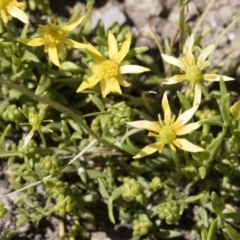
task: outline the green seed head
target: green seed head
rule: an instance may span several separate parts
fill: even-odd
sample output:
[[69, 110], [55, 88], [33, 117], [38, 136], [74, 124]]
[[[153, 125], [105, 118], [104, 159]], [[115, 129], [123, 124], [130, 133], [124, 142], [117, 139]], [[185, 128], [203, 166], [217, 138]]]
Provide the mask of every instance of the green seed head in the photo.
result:
[[201, 80], [202, 80], [203, 77], [202, 70], [196, 66], [192, 67], [188, 69], [187, 68], [186, 75], [187, 78], [190, 82], [197, 83]]
[[173, 130], [171, 126], [163, 126], [161, 131], [159, 133], [160, 138], [162, 142], [166, 144], [170, 144], [172, 141], [176, 139], [176, 134]]

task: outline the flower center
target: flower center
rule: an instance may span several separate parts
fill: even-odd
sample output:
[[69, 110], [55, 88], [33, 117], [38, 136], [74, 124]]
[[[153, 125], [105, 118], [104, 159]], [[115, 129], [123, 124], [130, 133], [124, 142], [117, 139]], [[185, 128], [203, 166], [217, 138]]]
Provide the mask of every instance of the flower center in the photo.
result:
[[41, 123], [42, 119], [43, 120], [42, 116], [40, 116], [36, 114], [30, 113], [29, 116], [29, 122], [31, 126], [32, 124], [32, 126], [35, 131], [38, 130], [39, 130]]
[[117, 63], [113, 60], [107, 60], [103, 62], [99, 65], [98, 74], [100, 75], [104, 78], [109, 78], [117, 76], [120, 72], [120, 69]]
[[192, 67], [188, 69], [187, 68], [186, 75], [187, 79], [192, 82], [195, 83], [200, 82], [198, 81], [202, 80], [203, 76], [202, 71], [201, 69], [195, 66], [193, 67]]
[[160, 132], [159, 133], [160, 138], [162, 142], [166, 144], [170, 144], [172, 141], [176, 139], [176, 134], [171, 127], [172, 126], [163, 126]]
[[61, 40], [64, 35], [65, 32], [59, 27], [54, 24], [50, 23], [48, 23], [47, 26], [47, 31], [46, 29], [43, 33], [46, 40], [50, 43], [58, 44]]
[[6, 7], [10, 2], [12, 0], [0, 0], [0, 9], [2, 9], [6, 8]]

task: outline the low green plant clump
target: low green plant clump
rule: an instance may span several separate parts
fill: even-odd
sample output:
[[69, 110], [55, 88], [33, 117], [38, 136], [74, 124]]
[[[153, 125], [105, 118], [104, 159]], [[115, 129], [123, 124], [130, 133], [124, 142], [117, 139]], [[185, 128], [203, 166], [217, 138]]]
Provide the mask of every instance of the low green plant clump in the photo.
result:
[[[30, 221], [37, 229], [42, 219], [55, 215], [59, 222], [59, 240], [69, 240], [89, 238], [89, 227], [94, 229], [99, 221], [109, 221], [113, 224], [127, 223], [132, 226], [132, 239], [164, 239], [182, 237], [184, 230], [204, 240], [217, 239], [220, 233], [226, 240], [239, 240], [240, 236], [238, 232], [240, 219], [239, 196], [240, 103], [237, 99], [240, 92], [232, 92], [227, 89], [228, 82], [234, 83], [234, 76], [222, 75], [221, 64], [210, 66], [210, 61], [217, 47], [215, 43], [203, 48], [201, 42], [208, 31], [199, 34], [185, 23], [184, 17], [188, 2], [179, 1], [179, 46], [175, 45], [178, 55], [174, 56], [172, 47], [167, 39], [163, 45], [155, 38], [158, 44], [163, 63], [158, 65], [154, 56], [149, 55], [146, 47], [131, 48], [133, 37], [130, 27], [114, 24], [106, 30], [101, 22], [95, 30], [91, 29], [89, 19], [94, 4], [94, 0], [88, 0], [85, 11], [75, 7], [68, 21], [60, 17], [54, 19], [48, 1], [43, 0], [33, 1], [1, 0], [0, 5], [0, 68], [1, 72], [0, 111], [0, 155], [8, 176], [12, 193], [0, 196], [0, 200], [17, 193], [15, 201], [17, 218], [16, 228], [0, 232], [1, 239], [11, 239], [18, 234], [18, 228]], [[7, 211], [12, 211], [0, 201], [0, 218], [7, 218]], [[239, 18], [238, 14], [231, 24], [236, 23]], [[182, 229], [188, 222], [187, 230]], [[38, 185], [42, 187], [39, 192]], [[106, 219], [101, 217], [107, 215]]]

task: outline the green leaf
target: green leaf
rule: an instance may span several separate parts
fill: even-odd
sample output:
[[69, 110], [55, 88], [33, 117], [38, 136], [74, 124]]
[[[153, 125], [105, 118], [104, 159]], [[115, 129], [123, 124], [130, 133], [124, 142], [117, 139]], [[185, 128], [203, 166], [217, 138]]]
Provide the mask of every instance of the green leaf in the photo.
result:
[[164, 185], [164, 188], [170, 193], [177, 199], [179, 200], [183, 200], [184, 198], [184, 196], [179, 192], [173, 188], [170, 187], [166, 185]]
[[141, 54], [145, 52], [150, 48], [147, 47], [139, 47], [131, 49], [130, 49], [126, 57], [126, 59], [129, 59], [139, 54]]
[[40, 165], [39, 163], [36, 163], [34, 167], [35, 173], [37, 174], [40, 179], [42, 179], [44, 176], [41, 170]]
[[65, 71], [78, 72], [82, 70], [79, 66], [80, 65], [78, 65], [74, 63], [69, 61], [64, 61], [66, 62], [62, 62], [61, 65], [61, 69]]
[[110, 195], [109, 196], [108, 190], [107, 192], [105, 185], [106, 187], [106, 183], [104, 179], [100, 178], [98, 178], [99, 187], [99, 191], [102, 197], [108, 199], [109, 199]]
[[70, 140], [72, 141], [82, 139], [82, 133], [80, 132], [74, 132], [71, 137]]
[[108, 216], [110, 220], [113, 224], [115, 224], [115, 220], [113, 212], [113, 200], [110, 198], [109, 197], [108, 204]]
[[202, 124], [213, 125], [222, 127], [225, 126], [223, 122], [221, 122], [221, 116], [219, 115], [215, 116], [213, 116], [205, 120], [200, 120], [199, 122], [202, 126]]
[[11, 100], [15, 99], [19, 99], [19, 97], [23, 94], [21, 92], [15, 89], [10, 89], [9, 92], [9, 97]]
[[69, 165], [65, 167], [65, 168], [61, 170], [61, 172], [68, 173], [78, 172], [77, 171], [78, 168], [74, 165], [72, 164], [73, 165]]
[[104, 37], [100, 37], [98, 36], [94, 38], [94, 42], [98, 45], [101, 46], [108, 47], [108, 43], [106, 39]]
[[226, 221], [234, 223], [240, 223], [240, 214], [239, 209], [237, 212], [233, 212], [227, 208], [226, 207], [222, 213], [221, 212], [221, 217], [225, 219]]
[[203, 179], [206, 177], [206, 168], [204, 166], [200, 166], [202, 167], [199, 167], [198, 171], [199, 169], [199, 173], [202, 180]]
[[4, 231], [3, 240], [10, 240], [15, 236], [17, 235], [17, 232], [14, 230], [7, 230], [5, 233]]
[[71, 133], [69, 129], [68, 124], [65, 122], [67, 121], [61, 120], [62, 128], [63, 129], [61, 129], [65, 136], [64, 135], [64, 140], [69, 140], [71, 137]]
[[157, 238], [160, 239], [167, 239], [179, 237], [182, 237], [182, 233], [178, 231], [172, 230], [160, 229], [160, 232], [156, 234], [161, 238]]
[[227, 90], [226, 87], [225, 83], [222, 76], [220, 78], [220, 91], [221, 95], [219, 107], [220, 107], [220, 110], [224, 121], [228, 126], [229, 122], [229, 119], [230, 115], [229, 117], [230, 102], [229, 97], [230, 95]]
[[208, 233], [207, 228], [203, 225], [201, 225], [201, 240], [207, 240], [207, 235]]
[[86, 172], [89, 178], [92, 179], [105, 178], [106, 176], [106, 174], [99, 171], [97, 170], [90, 169], [86, 170]]
[[91, 193], [93, 194], [87, 194], [83, 196], [82, 197], [83, 201], [86, 203], [94, 202], [98, 200], [99, 199], [99, 195], [95, 193]]
[[35, 55], [27, 50], [25, 50], [23, 55], [21, 59], [23, 61], [28, 61], [39, 62], [39, 60], [36, 55]]
[[111, 195], [111, 198], [113, 201], [120, 197], [122, 193], [121, 188], [122, 187], [118, 187], [114, 189]]
[[51, 82], [49, 78], [44, 75], [40, 78], [40, 80], [35, 92], [36, 95], [40, 95], [44, 93], [51, 85]]
[[22, 184], [17, 181], [13, 179], [9, 179], [9, 181], [11, 185], [11, 187], [12, 187], [16, 190], [20, 189], [21, 187], [22, 189]]
[[3, 101], [0, 101], [0, 115], [2, 115], [3, 111], [6, 109], [9, 104], [9, 102], [5, 100], [1, 100]]
[[209, 222], [208, 223], [209, 219], [208, 214], [206, 209], [202, 207], [200, 207], [199, 210], [199, 214], [201, 218], [202, 222], [205, 227], [207, 227]]
[[177, 94], [182, 107], [183, 107], [184, 110], [186, 110], [192, 107], [191, 106], [191, 105], [187, 99], [181, 92], [177, 91]]
[[233, 240], [239, 240], [240, 238], [240, 234], [228, 224], [226, 224], [226, 228], [223, 229], [223, 233], [224, 232]]
[[225, 133], [222, 133], [220, 134], [207, 146], [206, 151], [208, 151], [210, 154], [208, 159], [206, 160], [209, 161], [214, 157], [214, 156], [216, 152], [220, 146], [223, 140], [223, 134]]
[[101, 112], [104, 112], [105, 110], [103, 102], [100, 100], [100, 98], [95, 95], [91, 94], [88, 95], [91, 100]]
[[17, 219], [16, 226], [19, 227], [23, 225], [28, 221], [29, 221], [29, 218], [27, 216], [23, 215], [21, 216]]
[[199, 194], [198, 195], [187, 197], [185, 200], [186, 203], [188, 203], [196, 201], [202, 198], [205, 194], [205, 192]]
[[35, 216], [31, 215], [32, 219], [31, 219], [33, 223], [35, 228], [37, 228], [40, 222], [45, 216], [42, 214], [37, 214], [39, 215], [34, 214], [34, 215]]
[[215, 192], [212, 192], [211, 197], [212, 202], [212, 206], [214, 213], [217, 213], [215, 214], [220, 215], [225, 208], [224, 204], [222, 202]]
[[214, 238], [214, 234], [218, 229], [219, 228], [218, 225], [218, 221], [219, 221], [217, 217], [216, 219], [214, 219], [211, 223], [208, 233], [207, 238], [207, 240], [213, 240]]

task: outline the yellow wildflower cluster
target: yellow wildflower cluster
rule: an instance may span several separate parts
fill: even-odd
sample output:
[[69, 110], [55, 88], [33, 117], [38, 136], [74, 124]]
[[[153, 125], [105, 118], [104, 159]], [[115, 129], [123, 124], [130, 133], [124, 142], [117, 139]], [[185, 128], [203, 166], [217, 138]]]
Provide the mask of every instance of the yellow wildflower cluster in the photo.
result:
[[[65, 44], [73, 48], [85, 49], [93, 61], [88, 64], [90, 76], [83, 80], [76, 92], [80, 92], [93, 87], [99, 83], [101, 92], [104, 98], [111, 92], [122, 94], [120, 86], [127, 87], [131, 85], [124, 79], [123, 74], [136, 73], [140, 73], [150, 71], [148, 68], [136, 65], [130, 65], [125, 59], [129, 51], [131, 42], [131, 36], [129, 36], [119, 49], [117, 41], [111, 31], [108, 31], [108, 58], [103, 54], [83, 37], [83, 43], [77, 42], [67, 37], [67, 34], [79, 25], [85, 17], [83, 16], [69, 22], [64, 26], [60, 27], [55, 20], [44, 25], [39, 25], [37, 32], [39, 37], [27, 39], [18, 39], [22, 43], [35, 47], [44, 45], [44, 50], [48, 55], [51, 62], [56, 66], [61, 67], [59, 60], [64, 58], [66, 53]], [[186, 80], [189, 82], [188, 86], [194, 89], [194, 95], [193, 106], [189, 109], [182, 113], [176, 118], [171, 112], [166, 92], [164, 93], [162, 101], [162, 106], [164, 113], [164, 120], [158, 115], [159, 122], [153, 122], [145, 120], [136, 121], [126, 123], [130, 126], [141, 129], [145, 129], [149, 131], [148, 136], [158, 138], [157, 142], [150, 144], [143, 148], [134, 158], [139, 158], [153, 153], [157, 151], [161, 153], [165, 145], [169, 145], [173, 153], [176, 153], [176, 147], [188, 152], [199, 152], [204, 151], [204, 149], [191, 143], [187, 139], [180, 137], [195, 130], [201, 126], [199, 122], [186, 124], [191, 120], [197, 109], [201, 101], [201, 91], [200, 82], [204, 80], [212, 82], [217, 81], [221, 78], [225, 81], [234, 80], [233, 78], [226, 76], [222, 76], [215, 74], [207, 74], [203, 73], [204, 69], [209, 66], [210, 62], [206, 60], [211, 53], [215, 48], [214, 43], [202, 50], [197, 60], [193, 54], [194, 38], [193, 33], [184, 47], [184, 56], [179, 59], [163, 54], [162, 57], [165, 61], [178, 67], [185, 72], [185, 74], [175, 75], [164, 80], [163, 84], [175, 84]], [[19, 19], [25, 23], [28, 23], [28, 17], [19, 7], [23, 7], [23, 3], [18, 3], [17, 0], [0, 0], [0, 7], [1, 17], [4, 23], [8, 23], [8, 18], [7, 13]]]
[[24, 23], [28, 23], [29, 22], [28, 17], [26, 13], [19, 8], [24, 7], [24, 3], [20, 2], [19, 2], [16, 0], [0, 0], [0, 15], [2, 19], [5, 24], [8, 23], [8, 14], [18, 19]]
[[134, 158], [140, 158], [158, 151], [161, 154], [163, 147], [167, 144], [169, 145], [173, 153], [176, 153], [176, 147], [189, 152], [202, 152], [204, 149], [191, 143], [184, 138], [180, 138], [178, 137], [189, 133], [195, 130], [201, 126], [199, 122], [186, 124], [190, 120], [191, 120], [197, 109], [201, 101], [201, 89], [199, 84], [201, 80], [211, 81], [220, 81], [221, 76], [224, 81], [235, 80], [231, 77], [214, 74], [205, 74], [201, 71], [209, 66], [210, 62], [206, 60], [210, 53], [215, 49], [215, 45], [213, 44], [203, 49], [197, 60], [193, 54], [194, 38], [193, 33], [184, 47], [184, 56], [180, 60], [174, 57], [162, 54], [162, 58], [167, 62], [176, 66], [183, 70], [186, 73], [182, 75], [176, 75], [166, 79], [162, 84], [174, 84], [185, 80], [189, 81], [189, 87], [194, 87], [194, 96], [193, 107], [187, 110], [176, 118], [171, 112], [166, 93], [163, 95], [162, 106], [164, 113], [164, 121], [162, 121], [160, 115], [158, 115], [159, 121], [158, 123], [145, 120], [130, 122], [126, 123], [130, 126], [141, 129], [145, 129], [149, 131], [148, 136], [160, 139], [156, 142], [148, 145], [142, 149], [140, 151]]

